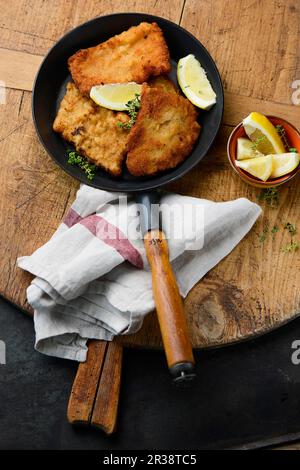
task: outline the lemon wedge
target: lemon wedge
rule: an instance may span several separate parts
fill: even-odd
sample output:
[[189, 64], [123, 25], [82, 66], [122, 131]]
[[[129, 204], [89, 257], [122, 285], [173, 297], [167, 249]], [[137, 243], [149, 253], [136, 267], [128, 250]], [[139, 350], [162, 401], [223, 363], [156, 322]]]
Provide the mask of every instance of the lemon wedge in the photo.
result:
[[237, 159], [239, 160], [243, 160], [252, 158], [256, 158], [260, 156], [264, 156], [262, 154], [256, 150], [253, 149], [253, 143], [250, 139], [244, 138], [238, 138], [237, 141]]
[[236, 165], [249, 173], [254, 176], [264, 181], [266, 181], [270, 176], [272, 172], [273, 168], [273, 160], [272, 155], [263, 155], [265, 156], [255, 158], [247, 159], [249, 160], [235, 161]]
[[90, 92], [90, 98], [97, 104], [101, 106], [112, 110], [121, 111], [126, 111], [126, 103], [131, 100], [135, 98], [136, 94], [140, 95], [141, 93], [142, 86], [134, 82], [130, 82], [128, 83], [108, 84], [96, 86], [93, 86]]
[[251, 140], [255, 143], [256, 149], [260, 152], [264, 154], [281, 154], [285, 152], [285, 149], [283, 143], [274, 126], [267, 117], [257, 112], [251, 112], [243, 121], [243, 125], [246, 133]]
[[182, 91], [189, 100], [196, 106], [202, 109], [207, 110], [211, 108], [216, 102], [216, 95], [208, 79], [205, 71], [201, 66], [199, 62], [194, 55], [190, 54], [179, 60], [177, 68], [177, 78]]
[[273, 167], [271, 175], [271, 178], [275, 178], [283, 176], [291, 172], [299, 165], [300, 157], [298, 153], [293, 152], [289, 152], [289, 153], [278, 154], [276, 155], [272, 155], [273, 159]]

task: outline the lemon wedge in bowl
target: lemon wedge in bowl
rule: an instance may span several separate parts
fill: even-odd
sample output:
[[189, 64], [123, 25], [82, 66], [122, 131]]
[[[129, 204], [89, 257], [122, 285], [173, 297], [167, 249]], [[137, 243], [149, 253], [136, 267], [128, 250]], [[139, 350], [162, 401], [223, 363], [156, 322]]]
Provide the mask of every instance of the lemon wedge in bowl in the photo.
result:
[[242, 160], [260, 157], [261, 156], [263, 156], [263, 154], [253, 148], [253, 143], [250, 139], [241, 137], [237, 139], [237, 160]]
[[205, 110], [209, 110], [216, 102], [216, 95], [208, 79], [205, 71], [201, 66], [201, 65], [194, 55], [190, 54], [179, 60], [177, 68], [177, 74], [178, 82], [182, 91], [189, 100], [196, 106]]
[[264, 181], [268, 180], [273, 170], [273, 155], [263, 155], [265, 156], [240, 161], [236, 160], [236, 165], [240, 168], [246, 171], [252, 175]]
[[292, 172], [299, 164], [300, 158], [299, 154], [295, 152], [290, 152], [288, 153], [279, 154], [275, 155], [272, 155], [273, 161], [273, 170], [272, 168], [271, 178], [277, 178], [285, 175]]
[[131, 100], [133, 100], [136, 96], [141, 94], [142, 85], [133, 82], [127, 83], [107, 84], [103, 85], [93, 86], [90, 92], [90, 97], [94, 102], [100, 106], [113, 110], [119, 111], [123, 111], [127, 110], [126, 104]]
[[255, 145], [256, 150], [266, 155], [271, 154], [281, 154], [285, 152], [284, 145], [274, 126], [269, 119], [265, 116], [257, 112], [251, 112], [243, 121], [243, 126], [246, 133], [248, 137], [252, 140]]

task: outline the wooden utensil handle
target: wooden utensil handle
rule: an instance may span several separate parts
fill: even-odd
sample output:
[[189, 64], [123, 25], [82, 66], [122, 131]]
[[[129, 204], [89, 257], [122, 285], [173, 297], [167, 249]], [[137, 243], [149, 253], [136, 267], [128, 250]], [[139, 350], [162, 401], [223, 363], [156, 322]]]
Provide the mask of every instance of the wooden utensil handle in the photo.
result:
[[81, 424], [97, 426], [103, 430], [107, 434], [113, 433], [116, 427], [121, 376], [122, 362], [122, 345], [115, 340], [111, 342], [92, 340], [89, 344], [87, 360], [79, 365], [69, 401], [67, 414], [70, 424]]
[[191, 376], [190, 372], [193, 370], [194, 360], [191, 344], [188, 335], [187, 325], [182, 301], [177, 284], [169, 259], [168, 245], [164, 233], [160, 230], [151, 230], [144, 235], [144, 242], [147, 256], [152, 272], [152, 281], [153, 293], [168, 365], [172, 374], [179, 378], [186, 376]]
[[94, 405], [93, 412], [91, 419], [91, 424], [104, 430], [106, 434], [110, 435], [115, 431], [116, 427], [118, 409], [120, 390], [123, 350], [123, 346], [115, 340], [108, 344], [105, 360], [99, 382], [98, 389]]

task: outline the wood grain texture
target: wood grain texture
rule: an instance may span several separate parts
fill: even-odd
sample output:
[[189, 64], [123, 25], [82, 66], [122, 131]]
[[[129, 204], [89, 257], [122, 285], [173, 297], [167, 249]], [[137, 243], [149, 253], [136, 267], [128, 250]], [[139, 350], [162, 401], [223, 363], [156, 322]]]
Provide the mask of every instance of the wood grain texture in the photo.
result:
[[92, 425], [101, 429], [108, 435], [113, 433], [116, 428], [118, 409], [121, 379], [123, 348], [124, 347], [115, 340], [109, 344], [107, 350], [104, 364], [99, 383], [92, 415], [91, 422]]
[[240, 95], [287, 104], [291, 104], [291, 85], [293, 80], [299, 78], [299, 56], [300, 50], [299, 33], [300, 2], [293, 0], [233, 0], [229, 2], [222, 0], [187, 0], [184, 9], [181, 25], [185, 27], [200, 40], [213, 56], [221, 73], [223, 83], [226, 90]]
[[89, 348], [86, 362], [80, 364], [72, 388], [69, 400], [67, 413], [68, 421], [72, 424], [89, 424], [92, 417], [93, 410], [99, 382], [103, 367], [106, 355], [108, 344], [106, 341], [89, 341]]
[[125, 0], [120, 0], [13, 0], [9, 2], [5, 0], [0, 0], [1, 21], [0, 26], [0, 46], [7, 49], [21, 51], [44, 56], [59, 38], [69, 30], [82, 23], [97, 16], [120, 12], [140, 12], [159, 15], [179, 23], [184, 0]]
[[69, 400], [67, 412], [67, 417], [70, 424], [79, 425], [87, 425], [91, 424], [102, 429], [107, 434], [113, 433], [116, 427], [120, 388], [121, 380], [122, 358], [123, 350], [122, 346], [115, 341], [109, 343], [105, 341], [97, 341], [93, 340], [89, 342], [89, 348], [86, 362], [80, 364], [73, 384]]
[[[223, 125], [213, 148], [204, 160], [190, 173], [167, 188], [180, 193], [222, 201], [244, 196], [256, 202], [258, 190], [242, 183], [232, 171], [226, 157], [226, 142], [232, 127], [253, 109], [271, 114], [277, 114], [298, 125], [299, 107], [290, 104], [291, 81], [300, 76], [300, 64], [295, 59], [294, 49], [298, 48], [300, 21], [297, 3], [271, 0], [256, 2], [245, 0], [237, 2], [186, 0], [181, 23], [203, 42], [216, 60], [226, 87]], [[287, 232], [281, 229], [274, 238], [268, 236], [264, 243], [259, 243], [258, 238], [266, 222], [280, 226], [288, 221], [299, 225], [299, 177], [280, 189], [280, 203], [277, 209], [264, 208], [263, 215], [252, 231], [229, 256], [192, 289], [184, 303], [194, 346], [201, 347], [222, 345], [262, 333], [287, 321], [299, 313], [300, 302], [296, 287], [300, 280], [299, 253], [285, 254], [281, 249], [288, 240]], [[25, 292], [31, 277], [15, 267], [16, 256], [29, 254], [48, 239], [53, 233], [74, 197], [78, 184], [56, 167], [38, 143], [31, 121], [30, 108], [30, 92], [14, 88], [28, 88], [28, 78], [22, 83], [16, 78], [19, 83], [9, 82], [14, 89], [7, 89], [5, 105], [0, 105], [0, 150], [2, 159], [0, 213], [1, 221], [0, 246], [4, 255], [1, 260], [0, 293], [28, 312]], [[53, 1], [49, 10], [49, 2], [19, 0], [12, 16], [10, 4], [1, 0], [0, 47], [6, 50], [6, 68], [0, 53], [0, 69], [12, 77], [16, 65], [12, 59], [16, 51], [22, 54], [22, 67], [29, 67], [25, 77], [33, 76], [35, 64], [59, 36], [72, 27], [96, 15], [125, 10], [146, 11], [161, 15], [179, 23], [184, 2], [174, 1], [125, 2], [101, 2], [88, 0], [82, 10], [79, 1]], [[149, 314], [140, 333], [125, 338], [126, 344], [160, 346], [161, 339], [155, 315]], [[26, 60], [27, 54], [34, 55], [33, 61]], [[268, 56], [261, 49], [267, 48]], [[260, 21], [261, 11], [264, 25]]]
[[[2, 80], [7, 88], [13, 88], [23, 90], [31, 91], [36, 73], [43, 57], [37, 55], [29, 54], [25, 52], [15, 51], [0, 48], [0, 76]], [[6, 67], [9, 62], [10, 66]], [[21, 69], [23, 73], [19, 73]]]

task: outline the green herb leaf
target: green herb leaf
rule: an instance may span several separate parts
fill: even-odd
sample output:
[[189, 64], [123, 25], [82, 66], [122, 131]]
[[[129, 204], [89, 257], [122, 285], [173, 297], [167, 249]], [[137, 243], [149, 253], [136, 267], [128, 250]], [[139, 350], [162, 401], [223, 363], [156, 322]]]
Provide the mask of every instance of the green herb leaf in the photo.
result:
[[257, 197], [258, 201], [261, 202], [265, 201], [267, 205], [271, 207], [278, 207], [279, 203], [279, 192], [278, 188], [274, 187], [269, 187], [271, 188], [266, 188], [261, 190], [260, 194]]
[[290, 149], [289, 147], [289, 152], [294, 153], [298, 153], [297, 149], [292, 147]]
[[277, 132], [280, 136], [284, 134], [285, 134], [285, 130], [282, 125], [279, 125], [279, 124], [275, 126], [275, 128]]
[[131, 100], [126, 103], [127, 112], [130, 118], [128, 122], [124, 123], [120, 122], [117, 123], [118, 127], [124, 129], [131, 129], [131, 128], [136, 121], [139, 109], [140, 109], [141, 103], [141, 98], [139, 94], [135, 94], [135, 98]]
[[258, 137], [255, 141], [254, 140], [251, 146], [251, 149], [255, 151], [258, 147], [260, 143], [266, 140], [266, 136], [262, 136]]
[[268, 221], [264, 224], [263, 230], [261, 234], [259, 234], [259, 240], [262, 244], [265, 241], [269, 230], [269, 225]]
[[69, 150], [67, 151], [68, 159], [68, 164], [72, 165], [73, 166], [77, 166], [82, 169], [85, 173], [88, 180], [93, 180], [97, 168], [96, 165], [89, 163], [86, 158], [83, 157], [76, 152], [76, 151]]
[[288, 230], [288, 231], [292, 236], [296, 234], [297, 232], [296, 226], [288, 222], [284, 225], [284, 229]]
[[259, 236], [259, 240], [262, 244], [264, 242], [266, 238], [266, 234], [265, 233], [261, 233]]
[[273, 226], [271, 230], [271, 232], [273, 235], [278, 232], [279, 228], [277, 226]]
[[283, 248], [283, 252], [287, 253], [292, 252], [294, 252], [298, 250], [299, 248], [299, 243], [294, 241], [290, 241], [292, 242], [285, 244], [287, 245]]
[[290, 146], [286, 135], [286, 132], [283, 126], [281, 125], [276, 125], [275, 128], [277, 132], [283, 143], [286, 150], [289, 149]]

